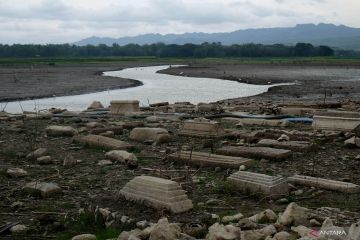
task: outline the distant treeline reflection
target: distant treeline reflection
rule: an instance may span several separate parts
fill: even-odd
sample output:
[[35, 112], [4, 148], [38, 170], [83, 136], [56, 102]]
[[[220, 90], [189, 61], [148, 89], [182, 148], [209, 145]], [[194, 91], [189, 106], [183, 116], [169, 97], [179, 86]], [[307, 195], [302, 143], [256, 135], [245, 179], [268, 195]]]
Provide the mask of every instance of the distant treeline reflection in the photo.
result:
[[157, 43], [155, 44], [143, 45], [131, 44], [123, 46], [116, 44], [109, 46], [102, 44], [95, 46], [91, 45], [83, 46], [79, 46], [67, 44], [52, 44], [44, 45], [26, 44], [0, 45], [0, 57], [95, 57], [118, 56], [143, 56], [166, 57], [193, 57], [197, 58], [214, 57], [301, 57], [324, 56], [334, 56], [334, 50], [327, 46], [316, 46], [306, 43], [299, 43], [294, 46], [288, 46], [280, 44], [267, 45], [257, 44], [247, 44], [226, 46], [219, 43], [187, 44], [181, 45]]

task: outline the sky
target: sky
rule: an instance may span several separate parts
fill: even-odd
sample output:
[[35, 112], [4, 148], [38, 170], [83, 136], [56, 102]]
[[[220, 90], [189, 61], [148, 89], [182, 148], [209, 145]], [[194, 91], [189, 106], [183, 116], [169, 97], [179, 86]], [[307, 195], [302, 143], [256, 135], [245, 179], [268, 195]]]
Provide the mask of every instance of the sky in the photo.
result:
[[353, 27], [360, 27], [360, 0], [131, 0], [0, 0], [0, 43], [4, 44], [23, 43], [71, 43], [92, 36], [116, 38], [126, 36], [133, 36], [148, 33], [159, 33], [163, 34], [172, 33], [197, 32], [227, 32], [241, 29], [275, 27], [289, 27], [304, 23], [326, 23], [341, 24]]

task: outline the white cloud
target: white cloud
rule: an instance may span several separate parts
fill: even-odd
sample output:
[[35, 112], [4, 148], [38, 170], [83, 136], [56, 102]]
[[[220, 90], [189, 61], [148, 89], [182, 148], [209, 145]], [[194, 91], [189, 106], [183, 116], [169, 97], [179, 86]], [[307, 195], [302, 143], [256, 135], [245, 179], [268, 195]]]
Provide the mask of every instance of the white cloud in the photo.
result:
[[73, 42], [89, 36], [117, 37], [134, 35], [152, 32], [163, 33], [206, 32], [222, 32], [248, 28], [284, 26], [292, 26], [299, 23], [317, 23], [321, 22], [350, 25], [356, 27], [360, 27], [360, 17], [357, 12], [360, 8], [360, 1], [356, 0], [224, 0], [141, 0], [131, 1], [109, 0], [26, 0], [0, 0], [0, 43], [52, 43]]

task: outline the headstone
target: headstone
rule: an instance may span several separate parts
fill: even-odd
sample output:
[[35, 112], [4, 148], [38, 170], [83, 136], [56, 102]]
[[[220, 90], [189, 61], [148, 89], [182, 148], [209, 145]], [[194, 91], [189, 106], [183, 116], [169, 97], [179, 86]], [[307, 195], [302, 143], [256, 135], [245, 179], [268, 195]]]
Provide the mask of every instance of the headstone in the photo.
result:
[[111, 114], [120, 115], [131, 112], [139, 112], [140, 110], [139, 105], [139, 101], [135, 100], [125, 100], [121, 101], [111, 101], [110, 106], [110, 110]]
[[313, 177], [300, 175], [295, 175], [293, 176], [288, 178], [288, 181], [294, 184], [303, 185], [311, 187], [316, 187], [325, 189], [335, 191], [346, 193], [360, 193], [360, 186], [355, 184], [346, 182], [338, 181], [327, 179]]
[[312, 145], [308, 142], [304, 141], [281, 141], [270, 139], [263, 139], [258, 142], [258, 144], [259, 146], [276, 148], [283, 149], [289, 149], [295, 151], [306, 151], [310, 150], [311, 146]]
[[184, 122], [184, 127], [180, 130], [179, 135], [184, 136], [192, 137], [209, 138], [218, 138], [222, 137], [226, 134], [225, 133], [224, 129], [220, 126], [220, 123], [213, 121], [199, 119], [195, 120], [189, 120]]
[[358, 127], [360, 124], [360, 113], [356, 112], [336, 111], [317, 111], [313, 117], [314, 121], [313, 122], [313, 128], [317, 130], [343, 131], [351, 131]]
[[234, 184], [238, 187], [241, 191], [249, 193], [258, 193], [267, 195], [277, 197], [288, 194], [288, 186], [287, 181], [285, 178], [278, 176], [271, 176], [263, 174], [256, 173], [244, 171], [238, 171], [227, 178], [227, 182], [228, 181]]
[[238, 168], [243, 165], [250, 165], [253, 161], [253, 160], [245, 158], [239, 157], [235, 157], [220, 155], [213, 154], [209, 153], [201, 152], [180, 151], [169, 155], [169, 158], [173, 160], [182, 162], [183, 163], [188, 163], [192, 165], [203, 166], [213, 167], [232, 168]]
[[192, 200], [191, 202], [186, 195], [185, 192], [177, 182], [172, 181], [160, 178], [148, 176], [138, 176], [126, 184], [124, 188], [119, 193], [127, 199], [127, 200], [132, 201], [143, 203], [157, 209], [166, 209], [174, 213], [178, 213], [185, 212], [193, 208]]
[[97, 147], [106, 149], [111, 150], [125, 150], [134, 146], [126, 142], [117, 139], [96, 135], [86, 135], [88, 136], [75, 137], [74, 140], [76, 141], [92, 147]]
[[238, 146], [234, 147], [232, 146], [227, 146], [229, 147], [225, 147], [219, 148], [216, 152], [217, 154], [221, 154], [225, 155], [234, 156], [245, 157], [259, 159], [263, 158], [273, 160], [284, 160], [292, 157], [292, 151], [290, 150], [278, 149], [266, 147], [252, 147]]

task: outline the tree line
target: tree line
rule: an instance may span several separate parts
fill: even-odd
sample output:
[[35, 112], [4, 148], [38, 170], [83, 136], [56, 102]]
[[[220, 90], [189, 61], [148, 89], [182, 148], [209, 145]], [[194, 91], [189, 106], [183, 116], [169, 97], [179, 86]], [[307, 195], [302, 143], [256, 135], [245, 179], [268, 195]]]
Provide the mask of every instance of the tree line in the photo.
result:
[[67, 44], [50, 44], [46, 45], [26, 44], [24, 45], [20, 44], [6, 45], [0, 44], [0, 57], [14, 57], [18, 58], [35, 57], [97, 57], [120, 56], [143, 56], [166, 57], [193, 57], [197, 58], [214, 57], [300, 57], [323, 56], [334, 56], [334, 50], [327, 46], [316, 46], [306, 43], [298, 43], [293, 46], [289, 46], [281, 44], [266, 45], [260, 44], [236, 44], [228, 46], [217, 43], [189, 44], [180, 45], [172, 44], [157, 43], [144, 45], [130, 44], [123, 46], [116, 44], [109, 46], [102, 44], [95, 46], [91, 45], [83, 46], [79, 46]]

